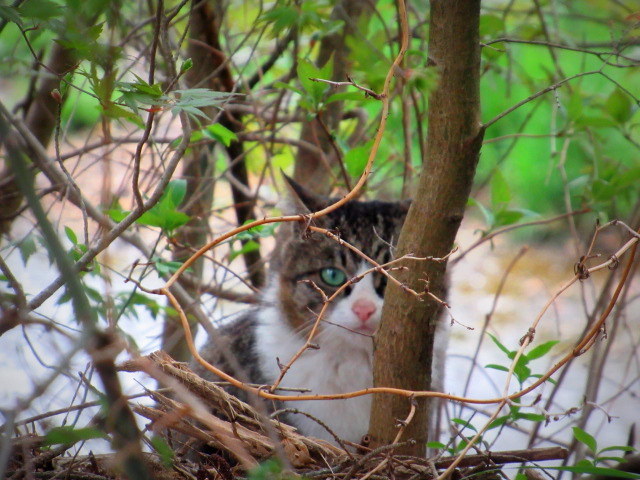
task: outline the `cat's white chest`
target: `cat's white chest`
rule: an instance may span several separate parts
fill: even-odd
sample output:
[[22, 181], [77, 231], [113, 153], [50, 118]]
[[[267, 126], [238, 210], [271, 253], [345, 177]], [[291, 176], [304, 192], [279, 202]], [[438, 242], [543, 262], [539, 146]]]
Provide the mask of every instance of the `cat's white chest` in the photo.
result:
[[[292, 366], [280, 384], [284, 387], [309, 389], [309, 393], [322, 394], [342, 393], [366, 388], [372, 386], [372, 338], [360, 336], [351, 332], [339, 331], [329, 328], [313, 341], [319, 345], [319, 349], [307, 350]], [[288, 401], [286, 407], [300, 410], [323, 422], [340, 438], [353, 442], [359, 442], [368, 429], [371, 400], [369, 395], [346, 400], [312, 401]], [[282, 321], [281, 315], [276, 307], [267, 307], [259, 313], [260, 322], [256, 332], [256, 343], [263, 373], [271, 380], [275, 380], [281, 372], [277, 363], [286, 364], [304, 344], [304, 339], [293, 331], [289, 325]], [[297, 413], [293, 418], [296, 426], [306, 434], [334, 442], [332, 435], [321, 425], [311, 418]], [[295, 392], [286, 392], [293, 396]]]

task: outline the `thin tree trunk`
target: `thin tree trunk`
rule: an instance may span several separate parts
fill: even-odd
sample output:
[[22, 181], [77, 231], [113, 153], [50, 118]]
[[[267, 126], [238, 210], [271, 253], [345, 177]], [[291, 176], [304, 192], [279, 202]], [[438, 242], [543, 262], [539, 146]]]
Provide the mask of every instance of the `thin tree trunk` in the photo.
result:
[[[427, 161], [423, 166], [419, 187], [399, 239], [396, 256], [408, 255], [443, 257], [450, 251], [463, 216], [477, 165], [483, 133], [480, 122], [479, 85], [480, 50], [478, 33], [480, 0], [432, 0], [431, 5], [431, 21], [428, 57], [440, 74], [440, 82], [430, 96]], [[381, 327], [375, 339], [374, 385], [427, 391], [431, 384], [431, 368], [435, 325], [438, 317], [439, 304], [427, 297], [421, 301], [391, 283], [386, 291]], [[392, 442], [397, 432], [396, 422], [407, 417], [410, 405], [407, 398], [387, 395], [373, 397], [370, 432], [374, 444], [386, 444]], [[441, 298], [445, 297], [445, 263], [428, 262], [407, 264], [411, 269], [398, 275], [400, 280], [417, 291], [424, 291], [427, 279], [429, 291]], [[415, 445], [404, 447], [402, 453], [424, 455], [428, 432], [428, 402], [423, 397], [419, 402], [413, 421], [405, 429], [403, 439], [416, 439]]]
[[[198, 66], [199, 70], [197, 74], [193, 72], [193, 78], [207, 79], [206, 87], [216, 90], [230, 92], [235, 90], [234, 80], [221, 44], [219, 27], [222, 23], [220, 17], [222, 10], [220, 2], [214, 2], [210, 4], [203, 0], [194, 0], [191, 18], [192, 37], [206, 44], [211, 48], [196, 46], [190, 50], [195, 54], [196, 50], [200, 51], [198, 57], [205, 61]], [[226, 149], [230, 164], [230, 173], [250, 190], [243, 142], [233, 141]], [[248, 195], [232, 183], [230, 186], [235, 205], [235, 211], [238, 224], [242, 224], [251, 219], [255, 219], [256, 215], [254, 210], [255, 198]], [[249, 278], [253, 286], [257, 288], [264, 286], [265, 280], [265, 271], [259, 249], [243, 254], [243, 258], [249, 274]], [[237, 134], [243, 130], [242, 119], [224, 111], [220, 119], [220, 124]], [[217, 72], [216, 77], [211, 77], [212, 72]], [[259, 244], [259, 239], [253, 239]], [[196, 65], [194, 60], [194, 70]]]
[[[73, 51], [56, 43], [53, 45], [48, 63], [48, 70], [53, 73], [44, 72], [41, 78], [40, 83], [34, 95], [22, 102], [28, 106], [25, 118], [25, 124], [42, 145], [46, 148], [50, 142], [56, 123], [58, 105], [57, 101], [51, 94], [53, 90], [60, 88], [60, 80], [63, 76], [74, 68], [76, 62]], [[8, 167], [4, 166], [0, 174], [0, 235], [4, 234], [9, 232], [13, 221], [23, 202], [23, 198]], [[14, 154], [21, 152], [29, 155], [26, 147], [15, 137], [6, 137], [6, 149]]]
[[[177, 231], [176, 238], [179, 244], [185, 246], [176, 248], [173, 255], [174, 260], [182, 261], [193, 253], [189, 248], [202, 246], [207, 239], [209, 213], [211, 209], [214, 190], [214, 163], [208, 146], [192, 146], [190, 155], [184, 157], [182, 174], [187, 180], [186, 207], [185, 212], [192, 218], [185, 226]], [[192, 42], [188, 48], [189, 55], [193, 62], [193, 66], [187, 73], [185, 80], [190, 88], [205, 86], [217, 90], [222, 90], [220, 77], [210, 77], [215, 68], [217, 56], [210, 50]], [[193, 4], [189, 20], [190, 37], [210, 45], [215, 41], [216, 27], [216, 17], [208, 5], [200, 5], [196, 0]], [[189, 361], [191, 357], [178, 316], [174, 315], [167, 315], [163, 329], [162, 348], [175, 359], [181, 361]], [[192, 268], [192, 277], [202, 281], [203, 267], [202, 260], [198, 260]], [[193, 298], [199, 298], [198, 285], [183, 286]], [[206, 111], [210, 117], [215, 116], [216, 111], [212, 108]], [[192, 128], [199, 128], [194, 120]]]

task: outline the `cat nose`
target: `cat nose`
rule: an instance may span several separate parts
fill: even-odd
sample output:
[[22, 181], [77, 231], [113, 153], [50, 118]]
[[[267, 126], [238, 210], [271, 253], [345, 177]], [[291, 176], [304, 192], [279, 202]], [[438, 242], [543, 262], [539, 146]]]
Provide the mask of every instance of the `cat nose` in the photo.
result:
[[377, 308], [375, 304], [371, 300], [365, 299], [357, 299], [352, 306], [352, 310], [357, 317], [364, 323], [368, 321], [371, 316], [376, 312]]

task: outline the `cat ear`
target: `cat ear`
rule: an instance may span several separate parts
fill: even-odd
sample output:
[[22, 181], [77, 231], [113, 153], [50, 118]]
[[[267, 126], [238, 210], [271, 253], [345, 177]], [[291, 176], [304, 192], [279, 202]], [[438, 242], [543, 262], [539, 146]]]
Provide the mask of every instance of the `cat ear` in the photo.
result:
[[329, 203], [328, 198], [314, 193], [299, 184], [282, 172], [285, 182], [285, 186], [287, 190], [283, 200], [282, 210], [285, 215], [306, 214], [320, 210], [326, 207]]

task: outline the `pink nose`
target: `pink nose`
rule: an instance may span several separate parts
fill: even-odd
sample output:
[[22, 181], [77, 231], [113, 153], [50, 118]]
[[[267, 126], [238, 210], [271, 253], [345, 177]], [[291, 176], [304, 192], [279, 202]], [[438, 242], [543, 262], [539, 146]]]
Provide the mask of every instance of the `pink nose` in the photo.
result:
[[377, 308], [375, 304], [371, 300], [363, 299], [357, 299], [352, 306], [352, 310], [359, 319], [363, 323], [367, 322], [372, 315], [376, 312]]

